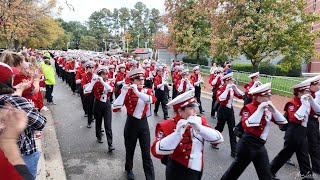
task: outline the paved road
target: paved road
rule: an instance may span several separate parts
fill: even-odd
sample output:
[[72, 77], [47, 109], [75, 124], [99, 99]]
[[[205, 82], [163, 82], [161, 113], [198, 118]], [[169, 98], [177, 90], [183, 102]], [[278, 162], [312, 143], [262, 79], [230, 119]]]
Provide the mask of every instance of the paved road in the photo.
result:
[[[107, 152], [107, 143], [99, 144], [96, 140], [94, 128], [88, 129], [86, 126], [86, 118], [84, 118], [81, 104], [80, 97], [73, 95], [68, 86], [59, 79], [54, 89], [54, 101], [59, 105], [50, 106], [56, 126], [57, 134], [60, 145], [63, 161], [68, 179], [73, 180], [122, 180], [126, 178], [124, 169], [125, 159], [125, 150], [124, 145], [123, 130], [126, 118], [125, 108], [119, 113], [113, 113], [113, 117], [112, 124], [115, 150], [112, 154]], [[202, 180], [209, 180], [220, 179], [233, 160], [230, 156], [230, 149], [227, 126], [226, 126], [223, 135], [226, 141], [220, 146], [220, 150], [215, 150], [211, 148], [209, 144], [205, 144], [205, 165]], [[281, 149], [283, 145], [283, 133], [274, 124], [270, 131], [268, 142], [266, 145], [269, 155], [271, 161]], [[299, 171], [297, 167], [286, 165], [278, 172], [278, 177], [285, 180], [299, 179], [297, 175]], [[136, 149], [134, 160], [134, 171], [137, 180], [145, 180], [143, 170], [139, 144]], [[239, 179], [244, 180], [253, 180], [258, 179], [254, 168], [252, 162]], [[158, 159], [153, 158], [157, 180], [164, 180], [165, 168]], [[162, 120], [162, 111], [160, 107], [159, 117], [149, 117], [149, 122], [152, 142], [153, 141], [155, 125]], [[217, 121], [210, 118], [209, 110], [211, 106], [210, 100], [203, 97], [202, 100], [208, 122], [214, 127]], [[235, 108], [236, 120], [239, 121], [239, 108]], [[169, 110], [171, 117], [173, 114], [172, 109]], [[292, 161], [296, 162], [296, 157], [294, 156]]]

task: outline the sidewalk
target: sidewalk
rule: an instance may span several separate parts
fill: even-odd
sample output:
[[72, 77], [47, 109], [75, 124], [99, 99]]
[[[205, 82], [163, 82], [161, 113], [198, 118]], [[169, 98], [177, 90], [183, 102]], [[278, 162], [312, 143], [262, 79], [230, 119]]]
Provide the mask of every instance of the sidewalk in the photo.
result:
[[[284, 113], [284, 109], [285, 105], [290, 99], [289, 97], [282, 96], [274, 94], [274, 95], [271, 96], [271, 100], [272, 102], [280, 112]], [[212, 87], [209, 83], [209, 77], [205, 76], [203, 76], [203, 79], [205, 83], [206, 88], [202, 88], [202, 92], [207, 95], [210, 96], [212, 96]], [[243, 107], [243, 100], [240, 100], [236, 98], [234, 98], [234, 102], [237, 103], [238, 107]], [[245, 88], [242, 86], [238, 86], [241, 91], [245, 92]]]
[[37, 139], [36, 142], [37, 146], [41, 153], [40, 159], [38, 165], [38, 175], [36, 179], [37, 180], [66, 180], [66, 176], [64, 168], [60, 151], [60, 147], [58, 142], [54, 125], [54, 120], [52, 119], [52, 115], [50, 110], [46, 111], [41, 111], [41, 114], [46, 117], [47, 121], [46, 127], [43, 129], [42, 133], [42, 137], [41, 139]]

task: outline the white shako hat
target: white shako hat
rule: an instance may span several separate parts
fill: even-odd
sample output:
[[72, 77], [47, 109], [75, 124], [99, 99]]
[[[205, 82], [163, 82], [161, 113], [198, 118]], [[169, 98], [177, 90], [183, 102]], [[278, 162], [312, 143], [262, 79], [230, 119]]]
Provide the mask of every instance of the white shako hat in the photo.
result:
[[255, 88], [248, 92], [251, 95], [256, 96], [271, 95], [271, 83], [268, 83], [264, 84]]
[[87, 61], [84, 65], [84, 67], [94, 66], [95, 64], [95, 62], [88, 60], [90, 61]]
[[295, 92], [303, 90], [309, 90], [310, 88], [310, 81], [304, 80], [306, 81], [303, 81], [300, 83], [292, 87], [292, 88]]
[[118, 66], [119, 70], [121, 68], [126, 68], [126, 65], [122, 63], [123, 64], [119, 64]]
[[260, 73], [259, 72], [255, 72], [257, 73], [250, 74], [248, 77], [252, 79], [256, 77], [259, 77], [260, 75]]
[[115, 66], [113, 65], [111, 65], [107, 68], [111, 69], [115, 69]]
[[178, 110], [179, 108], [186, 107], [194, 107], [198, 106], [197, 102], [195, 98], [195, 95], [194, 90], [189, 90], [191, 91], [188, 91], [179, 95], [167, 104], [167, 106], [171, 106], [172, 105], [174, 110]]
[[310, 82], [310, 86], [313, 85], [319, 84], [320, 82], [320, 75], [313, 77], [308, 79], [302, 82]]
[[109, 67], [100, 65], [95, 71], [96, 75], [97, 74], [103, 71], [106, 72], [108, 72], [108, 68]]
[[144, 78], [145, 70], [141, 68], [136, 68], [138, 69], [135, 69], [129, 72], [126, 76], [126, 78], [127, 78], [131, 79], [136, 77], [140, 77], [140, 79], [146, 79]]
[[233, 72], [230, 73], [222, 77], [221, 80], [225, 81], [233, 79], [234, 80], [235, 80], [233, 76]]
[[185, 74], [189, 74], [189, 69], [183, 69], [181, 73], [182, 75]]
[[193, 71], [198, 70], [201, 68], [199, 66], [195, 66], [193, 69]]

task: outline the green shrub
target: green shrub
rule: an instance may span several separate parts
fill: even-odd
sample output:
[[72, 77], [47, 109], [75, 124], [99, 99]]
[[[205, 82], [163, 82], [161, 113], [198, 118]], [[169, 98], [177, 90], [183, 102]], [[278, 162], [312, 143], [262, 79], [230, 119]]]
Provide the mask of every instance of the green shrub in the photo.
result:
[[[198, 59], [189, 57], [185, 57], [181, 60], [186, 63], [197, 64], [197, 60]], [[200, 58], [199, 60], [199, 64], [202, 65], [203, 65], [207, 66], [208, 64], [208, 62], [206, 58]]]
[[279, 76], [287, 76], [288, 72], [281, 67], [281, 65], [276, 65], [276, 74], [274, 75]]
[[253, 71], [253, 66], [250, 64], [232, 64], [232, 69], [234, 70], [246, 72], [253, 72], [254, 70]]
[[269, 62], [261, 62], [259, 65], [259, 71], [261, 74], [265, 74], [274, 76], [276, 73], [276, 66], [273, 64]]

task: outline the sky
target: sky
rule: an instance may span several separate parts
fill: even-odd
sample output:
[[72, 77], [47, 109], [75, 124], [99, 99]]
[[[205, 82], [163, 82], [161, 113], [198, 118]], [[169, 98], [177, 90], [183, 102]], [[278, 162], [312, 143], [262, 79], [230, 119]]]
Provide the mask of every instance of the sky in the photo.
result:
[[66, 0], [58, 0], [58, 6], [59, 6], [63, 8], [61, 15], [56, 17], [60, 17], [66, 21], [78, 21], [83, 22], [87, 21], [89, 16], [95, 11], [101, 10], [102, 8], [106, 8], [112, 10], [115, 8], [127, 7], [128, 8], [134, 8], [134, 4], [139, 1], [143, 2], [149, 9], [154, 8], [156, 8], [160, 10], [161, 14], [163, 14], [165, 10], [164, 3], [165, 0], [67, 0], [70, 5], [71, 3], [75, 10], [75, 11], [70, 10], [66, 4], [65, 3]]

